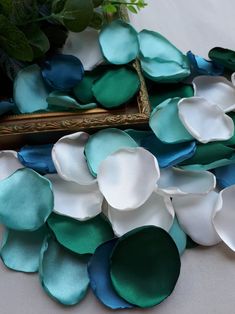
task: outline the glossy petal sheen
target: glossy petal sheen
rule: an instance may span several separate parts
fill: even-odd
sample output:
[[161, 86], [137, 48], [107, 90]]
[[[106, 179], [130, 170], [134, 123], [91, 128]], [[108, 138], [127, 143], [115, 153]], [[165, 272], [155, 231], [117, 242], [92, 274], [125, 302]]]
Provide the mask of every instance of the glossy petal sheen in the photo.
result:
[[129, 24], [121, 20], [117, 20], [107, 25], [101, 30], [99, 38], [101, 48], [104, 56], [110, 63], [115, 64], [125, 64], [135, 59], [138, 53], [139, 49], [138, 39], [136, 30]]
[[167, 231], [169, 230], [173, 222], [174, 218], [174, 210], [172, 206], [171, 201], [169, 197], [164, 197], [154, 192], [150, 197], [143, 205], [138, 208], [134, 210], [127, 210], [124, 212], [116, 209], [109, 206], [108, 213], [108, 218], [112, 225], [114, 232], [117, 236], [121, 236], [130, 231], [136, 228], [149, 225], [157, 226]]
[[221, 191], [218, 198], [216, 206], [216, 208], [213, 219], [213, 223], [216, 231], [224, 243], [225, 242], [234, 252], [235, 250], [235, 243], [234, 224], [235, 218], [234, 203], [235, 185], [233, 185]]
[[6, 151], [0, 151], [0, 180], [6, 179], [7, 177], [11, 175], [17, 170], [23, 168], [23, 166], [19, 161], [17, 157], [17, 152], [9, 150], [4, 150]]
[[216, 182], [215, 176], [211, 173], [206, 171], [187, 171], [175, 168], [171, 168], [167, 169], [162, 169], [161, 172], [160, 178], [158, 182], [158, 188], [163, 192], [168, 195], [177, 195], [198, 194], [206, 194], [215, 188]]
[[220, 76], [199, 76], [194, 79], [193, 84], [195, 92], [195, 96], [204, 98], [208, 100], [212, 104], [214, 104], [221, 108], [224, 112], [228, 112], [235, 109], [235, 88], [231, 82], [224, 77]]
[[45, 145], [25, 146], [21, 148], [19, 152], [18, 153], [18, 157], [19, 159], [25, 167], [28, 167], [42, 174], [51, 173], [55, 173], [56, 171], [54, 164], [51, 157], [51, 153], [53, 145], [51, 144], [47, 144]]
[[89, 137], [88, 133], [82, 132], [78, 132], [73, 134], [67, 135], [58, 140], [54, 146], [52, 152], [52, 158], [57, 171], [60, 177], [68, 181], [72, 181], [77, 183], [81, 185], [89, 185], [95, 183], [95, 180], [90, 173], [88, 169], [84, 154], [84, 147]]
[[72, 55], [80, 59], [82, 63], [85, 70], [91, 70], [98, 65], [104, 61], [99, 44], [98, 36], [99, 36], [98, 31], [92, 28], [88, 28], [81, 32], [77, 33], [69, 32], [69, 33], [62, 51], [63, 54]]
[[72, 219], [68, 217], [52, 214], [48, 220], [48, 225], [55, 235], [57, 240], [65, 247], [74, 252], [80, 254], [93, 254], [95, 250], [100, 244], [113, 238], [113, 234], [112, 229], [108, 222], [100, 215], [96, 217], [86, 221], [81, 222], [77, 220]]
[[186, 248], [187, 240], [187, 236], [180, 226], [178, 222], [177, 218], [175, 218], [172, 226], [170, 230], [169, 229], [169, 233], [175, 242], [177, 247], [179, 251], [179, 254], [182, 255]]
[[50, 181], [52, 183], [54, 196], [54, 212], [66, 216], [76, 219], [81, 220], [86, 220], [91, 218], [97, 215], [101, 212], [103, 197], [98, 188], [98, 184], [94, 184], [89, 186], [80, 185], [74, 182], [65, 181], [61, 177], [56, 174], [52, 175], [47, 175], [47, 177]]
[[109, 70], [102, 76], [94, 82], [92, 89], [93, 94], [96, 99], [103, 107], [108, 108], [115, 108], [120, 106], [127, 102], [137, 93], [140, 88], [140, 80], [137, 72], [131, 68], [122, 67], [115, 69]]
[[17, 230], [26, 230], [24, 231], [36, 230], [44, 224], [53, 209], [54, 203], [52, 188], [49, 180], [41, 176], [32, 170], [25, 168], [16, 171], [14, 174], [4, 180], [0, 181], [0, 221], [9, 228]]
[[174, 144], [167, 144], [160, 141], [155, 135], [150, 135], [152, 136], [147, 137], [141, 142], [141, 146], [148, 150], [149, 151], [157, 158], [160, 168], [164, 168], [176, 165], [179, 163], [184, 161], [193, 156], [196, 150], [196, 142], [194, 141], [182, 143]]
[[209, 51], [209, 58], [217, 62], [222, 65], [226, 68], [230, 70], [235, 71], [235, 51], [232, 50], [219, 47], [215, 47]]
[[40, 272], [39, 270], [40, 280], [42, 285], [47, 294], [64, 305], [73, 305], [78, 303], [85, 297], [89, 283], [87, 268], [88, 257], [74, 254], [66, 250], [62, 247], [54, 240], [52, 238], [48, 238], [44, 243], [41, 251], [40, 260]]
[[153, 192], [160, 175], [158, 164], [156, 158], [146, 150], [142, 148], [127, 148], [125, 149], [121, 149], [108, 157], [101, 163], [98, 171], [97, 178], [100, 190], [106, 199], [110, 206], [120, 210], [129, 210], [137, 208], [144, 204]]
[[109, 270], [110, 272], [109, 258], [111, 254], [113, 248], [117, 241], [117, 239], [113, 239], [98, 247], [90, 260], [88, 264], [88, 273], [89, 275], [91, 288], [96, 297], [106, 306], [112, 309], [119, 309], [132, 308], [133, 306], [120, 297], [115, 291], [112, 285]]
[[196, 243], [207, 246], [215, 245], [221, 241], [213, 225], [212, 220], [218, 197], [218, 194], [213, 191], [205, 195], [195, 195], [177, 196], [173, 197], [173, 206], [175, 210], [179, 223], [182, 228]]
[[157, 227], [149, 226], [136, 229], [128, 233], [119, 239], [113, 250], [111, 257], [111, 279], [114, 287], [117, 293], [127, 301], [140, 307], [150, 307], [160, 303], [172, 293], [178, 279], [180, 271], [180, 259], [178, 251], [174, 241], [168, 233], [162, 229]]
[[82, 80], [84, 72], [83, 66], [80, 60], [72, 55], [67, 55], [57, 54], [45, 61], [42, 65], [41, 72], [44, 80], [52, 89], [66, 91], [71, 90], [78, 82]]
[[233, 164], [225, 166], [216, 168], [214, 171], [219, 187], [223, 189], [235, 184], [235, 165]]
[[101, 162], [109, 156], [109, 155], [122, 148], [131, 147], [138, 147], [137, 143], [125, 132], [121, 130], [113, 128], [108, 128], [110, 129], [105, 129], [98, 132], [91, 136], [88, 140], [85, 146], [85, 153], [87, 160], [88, 165], [93, 175], [96, 175]]
[[15, 103], [21, 113], [29, 113], [41, 110], [46, 110], [48, 106], [46, 99], [49, 93], [48, 89], [45, 85], [38, 65], [31, 65], [18, 72], [18, 74], [14, 82], [14, 95], [13, 95]]
[[39, 256], [42, 245], [44, 239], [47, 234], [47, 230], [44, 226], [36, 231], [30, 232], [18, 231], [6, 229], [3, 235], [3, 241], [1, 249], [1, 257], [6, 267], [17, 271], [26, 272], [37, 272], [39, 268]]
[[151, 128], [159, 140], [166, 143], [171, 144], [184, 142], [193, 140], [192, 136], [186, 129], [180, 120], [178, 116], [178, 103], [181, 98], [173, 98], [165, 101], [160, 105], [155, 108], [151, 114], [149, 124]]
[[183, 99], [178, 103], [179, 113], [179, 117], [181, 121], [190, 134], [194, 137], [200, 142], [205, 143], [221, 140], [227, 140], [233, 136], [234, 131], [234, 127], [233, 120], [228, 116], [217, 106], [213, 105], [203, 98], [197, 97], [192, 97], [190, 98]]

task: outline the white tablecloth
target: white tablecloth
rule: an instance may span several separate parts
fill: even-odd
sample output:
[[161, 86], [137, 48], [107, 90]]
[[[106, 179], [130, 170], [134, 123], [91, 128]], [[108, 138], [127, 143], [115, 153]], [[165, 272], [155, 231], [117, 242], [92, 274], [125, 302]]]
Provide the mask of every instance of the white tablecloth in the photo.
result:
[[[167, 37], [176, 45], [185, 52], [189, 50], [206, 57], [209, 49], [215, 46], [221, 46], [235, 49], [234, 21], [235, 7], [235, 0], [149, 0], [149, 7], [144, 10], [137, 16], [131, 16], [132, 23], [140, 30], [144, 28], [153, 29], [160, 32]], [[182, 266], [180, 278], [173, 294], [159, 306], [152, 309], [128, 311], [116, 311], [117, 314], [121, 313], [175, 314], [233, 314], [235, 310], [235, 254], [222, 245], [210, 248], [199, 248], [186, 251], [182, 258]], [[0, 314], [78, 314], [101, 314], [112, 313], [97, 302], [90, 292], [87, 298], [79, 305], [72, 308], [65, 308], [52, 301], [41, 289], [37, 275], [27, 275], [7, 270], [0, 262]]]

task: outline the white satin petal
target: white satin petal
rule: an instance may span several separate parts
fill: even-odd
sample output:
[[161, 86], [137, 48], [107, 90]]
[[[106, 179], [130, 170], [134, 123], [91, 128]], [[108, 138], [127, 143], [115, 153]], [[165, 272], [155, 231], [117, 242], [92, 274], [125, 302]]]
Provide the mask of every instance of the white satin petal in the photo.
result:
[[234, 132], [234, 124], [232, 119], [221, 110], [218, 106], [210, 104], [206, 99], [198, 97], [193, 97], [189, 98], [185, 98], [179, 101], [178, 106], [179, 112], [178, 110], [180, 120], [191, 135], [199, 141], [199, 142], [206, 143], [219, 140], [226, 140], [232, 137]]
[[84, 147], [89, 137], [88, 133], [82, 132], [79, 132], [65, 136], [58, 140], [58, 141], [54, 146], [52, 152], [52, 158], [56, 169], [58, 173], [64, 180], [71, 181], [75, 182], [82, 185], [89, 185], [95, 183], [96, 181], [89, 171], [84, 154]]
[[78, 220], [86, 220], [91, 218], [97, 215], [101, 212], [103, 197], [98, 188], [98, 184], [94, 184], [89, 186], [83, 186], [78, 184], [74, 182], [69, 182], [62, 179], [59, 175], [56, 174], [46, 175], [46, 176], [51, 182], [53, 187], [54, 199], [54, 212], [63, 215], [71, 217]]
[[214, 175], [210, 172], [206, 171], [188, 171], [176, 168], [170, 168], [166, 169], [161, 169], [160, 178], [158, 182], [158, 189], [162, 192], [168, 195], [177, 195], [198, 194], [206, 194], [215, 188], [216, 184], [216, 179]]
[[0, 151], [0, 180], [2, 180], [6, 178], [11, 175], [17, 170], [24, 167], [19, 161], [17, 157], [17, 152], [10, 150], [6, 150], [4, 151]]
[[234, 87], [235, 87], [235, 71], [231, 76], [231, 81]]
[[88, 28], [82, 32], [77, 33], [69, 32], [67, 39], [63, 48], [62, 49], [62, 54], [69, 54], [74, 56], [78, 58], [82, 63], [86, 72], [91, 70], [104, 61], [100, 47], [98, 37], [99, 39], [99, 34], [97, 30], [90, 28]]
[[174, 218], [174, 210], [170, 198], [166, 196], [162, 196], [154, 192], [150, 197], [143, 205], [138, 208], [134, 210], [128, 210], [124, 212], [109, 206], [108, 211], [108, 218], [112, 225], [114, 232], [117, 236], [121, 236], [129, 231], [142, 226], [151, 225], [157, 226], [162, 228], [167, 231], [171, 228]]
[[220, 76], [197, 76], [193, 81], [193, 85], [195, 93], [195, 96], [205, 98], [209, 102], [216, 105], [221, 108], [224, 112], [228, 112], [235, 109], [235, 88], [231, 82], [224, 77]]
[[233, 185], [223, 190], [219, 193], [219, 195], [213, 220], [213, 223], [216, 230], [223, 242], [225, 242], [234, 252], [235, 250], [235, 212], [234, 208], [235, 194], [235, 185]]
[[160, 175], [159, 167], [156, 158], [148, 151], [142, 148], [127, 148], [125, 149], [121, 149], [110, 155], [103, 161], [102, 161], [98, 170], [97, 178], [100, 189], [110, 206], [120, 210], [126, 210], [135, 209], [144, 204], [153, 192]]
[[215, 208], [218, 195], [215, 191], [212, 191], [206, 195], [195, 195], [177, 196], [173, 197], [172, 204], [181, 227], [196, 243], [207, 246], [214, 245], [220, 242], [221, 240], [216, 231], [213, 225], [212, 220]]

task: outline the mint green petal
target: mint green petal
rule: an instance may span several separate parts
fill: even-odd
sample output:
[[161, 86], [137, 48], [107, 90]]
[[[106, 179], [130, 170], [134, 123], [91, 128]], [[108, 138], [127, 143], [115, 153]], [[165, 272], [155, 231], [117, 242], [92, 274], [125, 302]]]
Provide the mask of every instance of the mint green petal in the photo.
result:
[[193, 140], [193, 138], [189, 132], [185, 128], [180, 120], [178, 116], [178, 107], [177, 105], [180, 99], [181, 98], [173, 98], [165, 101], [158, 106], [152, 111], [149, 122], [150, 127], [157, 137], [159, 139], [163, 142], [171, 144], [185, 142]]
[[17, 231], [9, 229], [5, 229], [3, 236], [3, 240], [0, 254], [4, 264], [7, 267], [14, 270], [24, 272], [37, 272], [39, 268], [39, 256], [43, 241], [48, 232], [47, 228], [44, 226], [39, 229], [35, 231], [31, 232]]
[[109, 128], [100, 131], [89, 137], [89, 138], [85, 146], [85, 153], [87, 160], [88, 166], [92, 174], [96, 177], [100, 163], [109, 156], [109, 155], [122, 148], [131, 147], [138, 147], [138, 145], [133, 138], [125, 132], [121, 130], [113, 128]]
[[100, 215], [88, 220], [84, 221], [79, 221], [68, 217], [55, 214], [52, 214], [49, 218], [47, 222], [49, 227], [53, 232], [58, 242], [65, 247], [71, 251], [75, 253], [82, 254], [93, 254], [97, 247], [102, 244], [102, 243], [111, 239], [114, 237], [112, 229], [109, 223]]
[[65, 249], [51, 237], [45, 239], [40, 255], [40, 266], [39, 273], [42, 286], [47, 294], [59, 302], [65, 305], [74, 305], [80, 302], [85, 296], [87, 292], [89, 281], [87, 270], [88, 256], [82, 256], [72, 253]]
[[125, 131], [128, 135], [132, 137], [138, 145], [138, 146], [142, 146], [142, 142], [144, 139], [145, 138], [151, 135], [152, 134], [154, 134], [150, 131], [139, 130], [131, 129], [126, 129]]
[[186, 248], [187, 240], [187, 236], [183, 230], [181, 228], [178, 222], [177, 218], [175, 218], [172, 226], [170, 230], [169, 229], [169, 233], [175, 242], [178, 249], [180, 255], [182, 255]]
[[104, 56], [110, 63], [115, 64], [126, 64], [135, 59], [137, 56], [139, 50], [138, 37], [136, 30], [129, 24], [120, 20], [116, 20], [111, 23], [107, 25], [102, 29], [100, 33], [99, 40], [102, 52]]
[[46, 110], [48, 106], [46, 99], [49, 93], [47, 88], [44, 83], [39, 66], [35, 64], [22, 69], [17, 75], [14, 82], [14, 88], [13, 95], [14, 101], [18, 108], [21, 113], [29, 113], [41, 110]]
[[0, 181], [0, 222], [11, 229], [18, 230], [32, 231], [40, 228], [45, 222], [53, 210], [54, 204], [54, 199], [51, 184], [49, 180], [32, 170], [27, 168], [19, 169], [13, 174], [4, 180]]
[[95, 103], [84, 104], [82, 105], [78, 103], [75, 99], [70, 96], [65, 92], [57, 91], [52, 91], [47, 98], [49, 109], [53, 109], [53, 107], [55, 107], [69, 110], [72, 109], [77, 109], [82, 110], [93, 109], [97, 107], [97, 104]]

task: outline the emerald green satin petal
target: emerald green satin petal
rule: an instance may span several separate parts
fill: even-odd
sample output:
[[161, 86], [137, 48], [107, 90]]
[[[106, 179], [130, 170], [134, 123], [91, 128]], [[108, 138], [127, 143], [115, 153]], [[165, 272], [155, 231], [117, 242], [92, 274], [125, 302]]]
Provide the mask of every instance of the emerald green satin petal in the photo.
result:
[[78, 103], [75, 99], [70, 96], [65, 92], [57, 91], [52, 91], [47, 98], [48, 106], [49, 104], [49, 109], [53, 109], [53, 107], [60, 108], [68, 110], [73, 109], [77, 109], [84, 110], [93, 109], [97, 107], [97, 104], [95, 103], [84, 104], [82, 105]]
[[48, 105], [46, 99], [49, 93], [47, 88], [44, 83], [43, 79], [41, 75], [40, 69], [38, 65], [31, 65], [22, 69], [17, 75], [14, 82], [14, 93], [13, 97], [16, 105], [21, 113], [29, 113], [41, 110], [47, 109]]
[[158, 106], [152, 111], [149, 122], [150, 127], [155, 134], [161, 141], [169, 144], [185, 142], [193, 140], [192, 136], [185, 128], [180, 120], [178, 116], [178, 103], [181, 98], [173, 98], [165, 101]]
[[92, 88], [93, 94], [97, 101], [104, 107], [109, 109], [118, 107], [129, 101], [138, 91], [140, 87], [140, 81], [138, 75], [134, 69], [125, 67], [121, 67], [116, 69], [108, 70], [105, 74], [95, 81]]
[[9, 229], [5, 229], [3, 237], [3, 241], [0, 254], [4, 264], [7, 267], [14, 270], [24, 272], [37, 272], [39, 268], [39, 256], [43, 241], [48, 232], [47, 228], [45, 226], [35, 231], [31, 232], [17, 231]]
[[110, 129], [105, 129], [98, 132], [90, 136], [85, 146], [85, 154], [87, 159], [87, 163], [90, 170], [93, 175], [96, 176], [100, 163], [109, 156], [109, 155], [122, 148], [129, 147], [138, 147], [138, 144], [125, 132], [121, 130], [113, 128], [108, 128]]
[[132, 137], [138, 145], [138, 146], [142, 146], [142, 142], [144, 139], [152, 134], [154, 134], [150, 131], [146, 131], [131, 129], [126, 129], [125, 131], [128, 135]]
[[155, 84], [149, 92], [149, 96], [152, 109], [156, 107], [161, 103], [166, 100], [170, 98], [178, 97], [181, 98], [185, 98], [194, 96], [194, 90], [192, 86], [193, 85], [175, 84]]
[[113, 232], [111, 227], [109, 223], [100, 215], [96, 216], [96, 217], [82, 222], [71, 218], [59, 215], [52, 214], [47, 221], [50, 229], [52, 230], [56, 238], [60, 244], [72, 251], [79, 254], [93, 254], [95, 250], [98, 246], [104, 242], [113, 238]]
[[232, 71], [235, 71], [235, 51], [228, 49], [218, 47], [214, 47], [216, 48], [211, 49], [208, 54], [210, 59], [222, 65], [226, 68]]
[[32, 170], [27, 168], [19, 169], [12, 175], [4, 180], [0, 181], [0, 221], [6, 226], [11, 229], [29, 231], [37, 229], [43, 225], [52, 211], [54, 206], [54, 199], [51, 184], [49, 180]]
[[102, 52], [104, 56], [110, 63], [115, 64], [126, 64], [133, 60], [137, 57], [139, 50], [138, 38], [136, 30], [129, 24], [120, 20], [116, 20], [111, 23], [107, 25], [102, 29], [100, 33], [99, 40]]
[[169, 233], [175, 242], [177, 247], [179, 251], [179, 254], [182, 255], [186, 248], [187, 239], [187, 235], [185, 233], [181, 228], [178, 222], [177, 218], [175, 218], [172, 226], [170, 230], [169, 229]]
[[110, 260], [110, 274], [113, 285], [118, 294], [127, 301], [140, 307], [149, 307], [158, 304], [171, 294], [175, 286], [179, 276], [180, 270], [180, 258], [179, 253], [174, 241], [168, 233], [159, 227], [148, 226], [136, 229], [126, 234], [119, 239], [113, 250]]
[[195, 164], [183, 165], [179, 165], [179, 167], [185, 170], [199, 171], [206, 170], [210, 170], [224, 166], [231, 165], [231, 164], [235, 164], [235, 155], [232, 156], [232, 157], [228, 159], [224, 159], [218, 160], [208, 164]]
[[74, 305], [80, 302], [85, 296], [88, 288], [89, 280], [87, 270], [88, 256], [81, 256], [68, 251], [61, 246], [53, 239], [50, 237], [44, 241], [40, 256], [40, 267], [39, 271], [40, 279], [42, 285], [47, 294], [64, 305]]

